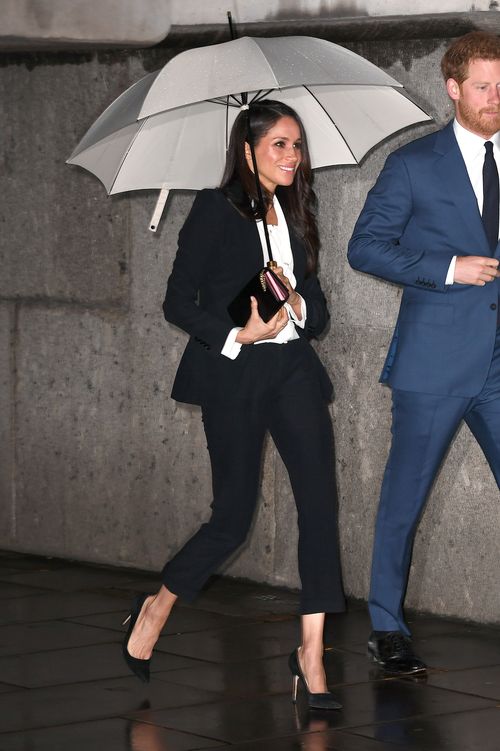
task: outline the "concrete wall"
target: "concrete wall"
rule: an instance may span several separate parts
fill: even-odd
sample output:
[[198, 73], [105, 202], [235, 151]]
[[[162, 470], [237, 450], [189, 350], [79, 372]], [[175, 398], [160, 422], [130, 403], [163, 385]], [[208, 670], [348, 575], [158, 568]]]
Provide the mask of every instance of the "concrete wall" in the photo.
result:
[[197, 0], [171, 0], [171, 14], [172, 24], [188, 24], [221, 23], [225, 18], [227, 10], [231, 11], [235, 20], [240, 23], [271, 21], [275, 19], [288, 20], [309, 17], [337, 18], [346, 17], [374, 17], [394, 15], [404, 16], [417, 14], [466, 12], [471, 10], [484, 11], [494, 9], [495, 5], [491, 0], [477, 0], [473, 4], [468, 0], [442, 0], [438, 3], [433, 0], [419, 0], [410, 6], [407, 0], [207, 0], [202, 4]]
[[[180, 229], [194, 195], [174, 193], [160, 231], [155, 236], [145, 229], [157, 196], [148, 192], [108, 198], [96, 178], [63, 163], [83, 133], [109, 102], [144, 73], [160, 67], [174, 50], [167, 45], [146, 51], [75, 54], [3, 55], [0, 70], [0, 101], [2, 105], [0, 248], [0, 547], [91, 561], [158, 569], [208, 514], [211, 481], [198, 409], [175, 404], [168, 396], [186, 336], [163, 322], [160, 308]], [[334, 380], [337, 396], [331, 412], [335, 423], [344, 577], [348, 594], [366, 597], [375, 510], [389, 441], [390, 393], [377, 383], [401, 293], [396, 287], [351, 271], [345, 259], [346, 244], [367, 191], [392, 148], [435, 127], [419, 126], [380, 145], [360, 167], [322, 169], [317, 175], [322, 240], [321, 277], [332, 311], [332, 330], [317, 346]], [[481, 453], [464, 426], [455, 441], [432, 494], [417, 537], [407, 604], [429, 611], [487, 621], [499, 621], [500, 597], [496, 572], [500, 542], [498, 492]], [[266, 451], [260, 504], [252, 536], [242, 554], [226, 569], [230, 574], [296, 587], [296, 516], [284, 468], [270, 442]], [[437, 73], [445, 39], [362, 41], [348, 45], [393, 75], [442, 125], [452, 114]]]
[[169, 31], [171, 15], [171, 0], [82, 0], [0, 0], [0, 49], [47, 48], [53, 49], [58, 46], [115, 45], [145, 46], [153, 44], [163, 39]]
[[[435, 0], [423, 0], [410, 4], [405, 0], [140, 0], [25, 0], [0, 0], [0, 50], [114, 47], [137, 47], [153, 45], [166, 37], [171, 27], [193, 27], [222, 25], [227, 39], [227, 11], [231, 12], [234, 21], [242, 33], [250, 33], [244, 27], [252, 24], [294, 22], [298, 23], [297, 33], [305, 33], [300, 28], [307, 19], [313, 22], [344, 19], [351, 22], [371, 20], [379, 20], [384, 26], [407, 16], [422, 18], [430, 15], [436, 18], [453, 15], [468, 15], [472, 12], [483, 17], [483, 23], [489, 25], [488, 15], [494, 15], [499, 5], [497, 0], [441, 0], [437, 7]], [[274, 33], [284, 33], [281, 26], [275, 26]]]

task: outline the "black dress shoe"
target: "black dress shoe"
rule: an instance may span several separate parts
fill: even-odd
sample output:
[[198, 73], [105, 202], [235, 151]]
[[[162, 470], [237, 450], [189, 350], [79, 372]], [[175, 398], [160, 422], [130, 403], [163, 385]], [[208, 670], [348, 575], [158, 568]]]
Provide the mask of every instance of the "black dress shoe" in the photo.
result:
[[396, 674], [406, 674], [425, 673], [427, 669], [426, 664], [414, 654], [410, 638], [397, 631], [386, 632], [383, 636], [378, 636], [372, 632], [368, 642], [368, 653], [372, 660], [386, 671]]

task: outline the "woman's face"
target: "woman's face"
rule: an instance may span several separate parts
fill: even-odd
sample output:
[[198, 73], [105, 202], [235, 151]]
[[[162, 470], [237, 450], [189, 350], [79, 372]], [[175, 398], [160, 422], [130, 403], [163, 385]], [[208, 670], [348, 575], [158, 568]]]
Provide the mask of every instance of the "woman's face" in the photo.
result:
[[[279, 119], [259, 141], [255, 147], [256, 160], [261, 183], [269, 192], [274, 193], [276, 186], [288, 186], [292, 184], [297, 170], [301, 161], [301, 138], [299, 125], [292, 117], [284, 116]], [[253, 167], [249, 145], [245, 143], [245, 154], [249, 168], [253, 173]]]

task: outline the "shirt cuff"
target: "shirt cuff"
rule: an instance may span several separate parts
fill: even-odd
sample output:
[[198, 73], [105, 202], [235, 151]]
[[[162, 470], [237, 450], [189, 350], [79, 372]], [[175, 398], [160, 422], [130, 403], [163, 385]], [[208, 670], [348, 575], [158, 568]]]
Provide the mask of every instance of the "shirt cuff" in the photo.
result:
[[454, 256], [451, 261], [450, 264], [447, 274], [445, 282], [445, 285], [452, 285], [454, 282], [454, 276], [457, 257], [458, 256]]
[[235, 360], [239, 354], [242, 346], [241, 344], [235, 341], [239, 331], [242, 331], [241, 327], [234, 327], [229, 333], [227, 337], [221, 352], [222, 355], [232, 360]]
[[285, 302], [285, 307], [289, 314], [290, 319], [298, 326], [301, 328], [305, 328], [306, 319], [307, 315], [307, 309], [305, 300], [299, 295], [301, 302], [301, 318], [299, 319], [296, 315], [292, 306]]

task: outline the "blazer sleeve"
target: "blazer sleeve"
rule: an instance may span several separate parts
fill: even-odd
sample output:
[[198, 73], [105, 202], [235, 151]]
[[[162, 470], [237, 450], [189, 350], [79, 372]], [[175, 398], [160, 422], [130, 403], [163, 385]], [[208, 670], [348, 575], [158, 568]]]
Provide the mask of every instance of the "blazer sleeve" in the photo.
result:
[[437, 292], [446, 291], [445, 280], [454, 253], [448, 250], [408, 247], [401, 240], [414, 211], [414, 204], [411, 181], [405, 161], [401, 154], [395, 152], [389, 156], [379, 178], [368, 194], [365, 204], [356, 224], [348, 249], [348, 261], [354, 269], [377, 276], [392, 282], [408, 286], [421, 287]]
[[163, 310], [166, 320], [182, 329], [206, 347], [220, 353], [232, 326], [198, 306], [199, 289], [214, 260], [215, 255], [223, 242], [225, 225], [221, 202], [226, 200], [223, 195], [213, 190], [203, 190], [197, 194], [190, 212], [179, 234], [178, 249], [171, 274], [168, 281]]
[[326, 326], [330, 317], [327, 307], [326, 300], [323, 293], [318, 279], [315, 274], [311, 274], [298, 285], [296, 290], [303, 298], [306, 304], [307, 314], [304, 332], [306, 337], [310, 339], [317, 337], [322, 333]]

